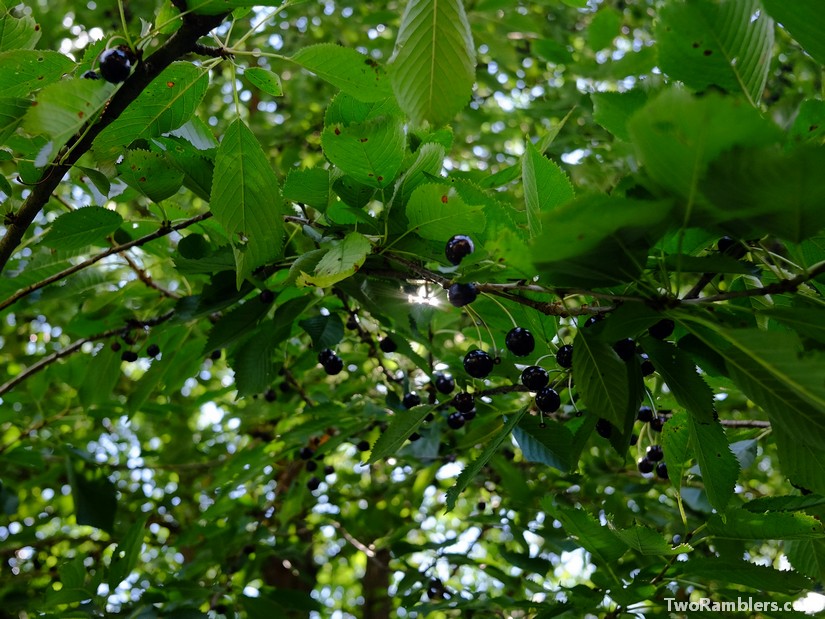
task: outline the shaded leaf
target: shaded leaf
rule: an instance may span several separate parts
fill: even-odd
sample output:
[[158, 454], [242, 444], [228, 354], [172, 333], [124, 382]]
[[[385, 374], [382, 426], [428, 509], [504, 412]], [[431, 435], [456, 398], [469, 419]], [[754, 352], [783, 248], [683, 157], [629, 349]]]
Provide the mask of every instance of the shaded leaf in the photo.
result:
[[604, 418], [618, 428], [624, 428], [625, 409], [628, 398], [627, 368], [609, 344], [588, 336], [583, 330], [578, 330], [573, 343], [573, 366], [575, 370], [577, 388], [586, 407], [594, 416]]
[[177, 193], [183, 183], [184, 173], [176, 166], [170, 166], [168, 160], [163, 154], [150, 152], [142, 150], [128, 150], [125, 155], [122, 162], [117, 165], [121, 178], [130, 186], [136, 189], [154, 202], [159, 202]]
[[91, 206], [78, 209], [60, 216], [55, 220], [43, 240], [44, 244], [49, 247], [67, 250], [84, 248], [92, 244], [105, 244], [107, 236], [116, 230], [123, 222], [122, 218], [117, 212], [101, 207]]
[[820, 539], [825, 537], [825, 529], [823, 523], [808, 515], [794, 512], [771, 512], [756, 514], [739, 509], [727, 511], [724, 515], [712, 514], [708, 520], [708, 532], [715, 537], [733, 539]]
[[542, 154], [533, 143], [528, 140], [526, 146], [525, 154], [522, 158], [522, 180], [524, 189], [528, 226], [531, 238], [537, 236], [541, 231], [542, 225], [540, 215], [544, 212], [548, 212], [570, 200], [574, 197], [574, 189], [567, 176], [557, 165]]
[[297, 281], [297, 285], [302, 286], [312, 285], [320, 287], [327, 287], [355, 274], [372, 251], [372, 246], [369, 240], [362, 234], [355, 232], [351, 232], [342, 240], [329, 249], [317, 263], [312, 274], [302, 272]]
[[498, 434], [489, 441], [480, 455], [462, 470], [453, 486], [446, 492], [446, 511], [452, 511], [460, 494], [481, 470], [500, 447], [510, 436], [513, 430], [526, 413], [527, 408], [523, 408], [509, 417]]
[[525, 415], [513, 430], [513, 436], [521, 449], [525, 460], [549, 465], [562, 471], [570, 471], [571, 463], [571, 448], [574, 436], [566, 426], [550, 419], [545, 419], [543, 423], [538, 416]]
[[825, 14], [822, 10], [822, 4], [817, 0], [794, 0], [790, 2], [786, 0], [762, 0], [762, 4], [768, 13], [778, 22], [801, 44], [805, 51], [820, 63], [825, 65], [825, 40], [823, 40], [822, 33], [825, 29]]
[[282, 217], [284, 209], [277, 177], [255, 136], [239, 118], [228, 127], [216, 156], [210, 207], [216, 218], [230, 237], [234, 249], [237, 268], [236, 284], [239, 289], [243, 280], [257, 268], [275, 260], [281, 255], [283, 244], [284, 222]]

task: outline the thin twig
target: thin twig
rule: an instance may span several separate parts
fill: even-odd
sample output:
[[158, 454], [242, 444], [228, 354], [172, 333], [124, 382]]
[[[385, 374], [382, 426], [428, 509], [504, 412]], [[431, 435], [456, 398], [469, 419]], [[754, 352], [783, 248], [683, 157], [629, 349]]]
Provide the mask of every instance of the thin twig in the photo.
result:
[[12, 305], [19, 300], [38, 290], [73, 274], [111, 255], [119, 253], [134, 247], [141, 246], [151, 241], [187, 227], [213, 216], [211, 212], [206, 212], [170, 227], [163, 227], [152, 233], [129, 242], [112, 247], [92, 257], [18, 291], [0, 303], [0, 311]]
[[182, 296], [157, 284], [146, 271], [139, 266], [129, 255], [126, 251], [121, 255], [127, 263], [141, 281], [147, 286], [158, 291], [164, 296], [172, 299], [179, 300]]
[[[0, 397], [8, 392], [18, 384], [57, 361], [76, 352], [85, 344], [118, 335], [124, 332], [124, 327], [119, 327], [75, 341], [63, 349], [55, 352], [43, 358], [16, 376], [0, 386]], [[175, 310], [171, 310], [162, 315], [146, 321], [135, 321], [126, 328], [135, 328], [155, 326], [171, 319]]]

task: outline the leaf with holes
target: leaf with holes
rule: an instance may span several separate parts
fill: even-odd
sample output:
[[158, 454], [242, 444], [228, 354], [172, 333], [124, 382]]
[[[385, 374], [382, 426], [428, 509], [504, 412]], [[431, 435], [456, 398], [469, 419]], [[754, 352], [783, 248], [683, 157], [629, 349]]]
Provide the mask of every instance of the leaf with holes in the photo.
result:
[[446, 124], [465, 106], [471, 95], [475, 77], [475, 51], [470, 26], [461, 0], [409, 0], [402, 17], [393, 55], [390, 61], [390, 73], [394, 92], [401, 107], [416, 125], [426, 120], [436, 127]]
[[391, 185], [400, 169], [404, 155], [406, 139], [401, 119], [393, 116], [383, 116], [360, 123], [352, 123], [345, 126], [338, 124], [327, 126], [320, 137], [324, 153], [331, 162], [344, 172], [360, 182], [373, 187], [383, 188]]
[[100, 159], [111, 159], [116, 157], [125, 145], [130, 144], [134, 139], [156, 137], [181, 127], [190, 119], [206, 92], [208, 85], [208, 72], [188, 62], [175, 62], [168, 67], [144, 89], [135, 101], [114, 121], [99, 134], [93, 144], [95, 155]]
[[659, 65], [665, 73], [700, 91], [714, 85], [730, 92], [743, 93], [752, 105], [757, 106], [767, 79], [773, 43], [773, 20], [761, 8], [760, 0], [727, 0], [718, 3], [707, 0], [692, 0], [688, 2], [670, 2], [663, 7], [656, 37], [659, 47]]
[[29, 110], [23, 120], [23, 126], [26, 131], [34, 135], [47, 135], [54, 144], [55, 153], [102, 108], [114, 91], [114, 86], [102, 80], [90, 80], [76, 79], [58, 82], [45, 87], [39, 92], [35, 103]]
[[429, 183], [417, 187], [411, 194], [406, 207], [406, 213], [410, 229], [423, 238], [438, 241], [446, 241], [460, 230], [462, 234], [476, 235], [484, 231], [486, 220], [483, 205], [469, 205], [458, 195], [456, 188], [439, 184]]
[[33, 90], [39, 89], [60, 79], [65, 73], [69, 73], [74, 68], [74, 62], [68, 57], [57, 52], [34, 50], [14, 50], [0, 53], [0, 82], [3, 86], [3, 97], [22, 97], [29, 96]]
[[159, 202], [175, 194], [181, 187], [184, 177], [184, 173], [170, 163], [164, 155], [141, 150], [130, 150], [126, 154], [122, 162], [116, 166], [123, 181], [143, 194], [154, 202]]
[[0, 20], [0, 51], [6, 51], [16, 49], [24, 49], [28, 50], [33, 48], [40, 38], [42, 33], [34, 19], [28, 15], [18, 18], [15, 17], [10, 14], [6, 14]]

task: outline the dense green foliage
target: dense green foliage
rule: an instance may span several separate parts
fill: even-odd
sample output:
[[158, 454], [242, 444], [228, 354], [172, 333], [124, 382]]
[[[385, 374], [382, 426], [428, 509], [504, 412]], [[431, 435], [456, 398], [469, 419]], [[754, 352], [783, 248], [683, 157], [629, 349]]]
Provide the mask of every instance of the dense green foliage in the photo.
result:
[[[667, 616], [666, 600], [799, 602], [825, 581], [825, 103], [822, 99], [825, 15], [818, 0], [601, 0], [454, 0], [253, 2], [242, 0], [142, 0], [124, 3], [0, 0], [0, 345], [0, 617], [498, 617]], [[770, 609], [738, 616], [791, 616], [796, 611]]]

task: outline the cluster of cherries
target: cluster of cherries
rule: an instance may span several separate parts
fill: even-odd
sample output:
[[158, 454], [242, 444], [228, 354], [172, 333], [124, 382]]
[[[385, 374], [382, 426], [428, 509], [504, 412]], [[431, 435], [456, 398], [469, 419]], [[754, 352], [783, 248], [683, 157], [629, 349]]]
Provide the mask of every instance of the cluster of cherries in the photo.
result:
[[[529, 365], [522, 371], [520, 379], [523, 386], [530, 392], [535, 394], [535, 405], [541, 413], [554, 413], [561, 407], [561, 396], [550, 384], [550, 376], [547, 370], [537, 365]], [[455, 410], [447, 416], [447, 425], [453, 429], [459, 429], [476, 416], [475, 395], [469, 392], [459, 392], [449, 402]], [[467, 352], [463, 359], [463, 367], [469, 376], [480, 379], [488, 376], [500, 360], [477, 348]], [[528, 329], [516, 326], [505, 335], [505, 346], [513, 356], [522, 357], [530, 355], [535, 350], [535, 338]], [[638, 470], [646, 475], [655, 471], [660, 478], [667, 479], [668, 475], [661, 445], [650, 445], [638, 463]], [[474, 242], [467, 235], [455, 235], [447, 243], [444, 251], [450, 264], [457, 265], [467, 256], [474, 252]], [[453, 306], [462, 307], [474, 301], [478, 295], [478, 289], [474, 283], [454, 283], [447, 288], [448, 299]], [[330, 349], [324, 349], [318, 355], [318, 362], [330, 376], [341, 372], [344, 364], [340, 357]], [[622, 360], [629, 361], [637, 352], [636, 343], [631, 337], [615, 342], [613, 349]], [[649, 424], [652, 431], [661, 431], [665, 418], [654, 414], [650, 407], [641, 407], [636, 419]], [[452, 375], [438, 372], [434, 377], [434, 386], [439, 393], [447, 395], [454, 391], [456, 385]], [[564, 343], [556, 352], [555, 361], [561, 369], [571, 369], [573, 362], [573, 345]], [[675, 330], [673, 321], [665, 319], [649, 328], [649, 334], [659, 340], [667, 337]], [[402, 398], [402, 407], [409, 409], [421, 404], [421, 397], [416, 392], [408, 392]], [[391, 353], [397, 350], [397, 343], [389, 336], [378, 341], [381, 352]], [[596, 426], [597, 433], [606, 438], [610, 438], [613, 428], [607, 420], [600, 419]], [[654, 367], [645, 354], [641, 354], [641, 373], [646, 376], [654, 372]], [[587, 319], [584, 326], [588, 328], [603, 318], [600, 314]], [[368, 451], [370, 447], [368, 441], [361, 441], [356, 447], [361, 451]], [[307, 483], [311, 490], [317, 489], [319, 482], [315, 476]], [[409, 437], [410, 442], [418, 440], [421, 436], [414, 432]], [[635, 445], [638, 438], [634, 435], [630, 442]], [[429, 421], [434, 417], [430, 414], [424, 421]], [[302, 453], [311, 448], [304, 447]]]

